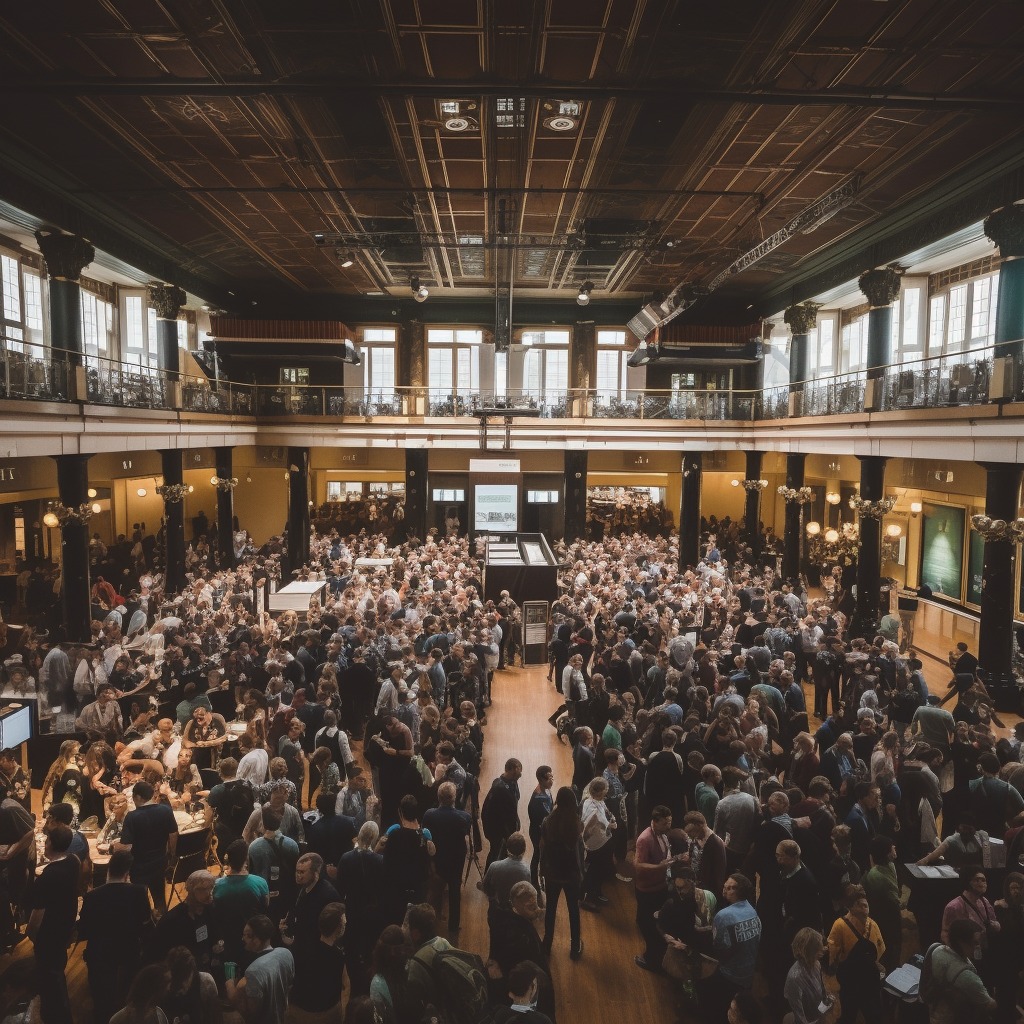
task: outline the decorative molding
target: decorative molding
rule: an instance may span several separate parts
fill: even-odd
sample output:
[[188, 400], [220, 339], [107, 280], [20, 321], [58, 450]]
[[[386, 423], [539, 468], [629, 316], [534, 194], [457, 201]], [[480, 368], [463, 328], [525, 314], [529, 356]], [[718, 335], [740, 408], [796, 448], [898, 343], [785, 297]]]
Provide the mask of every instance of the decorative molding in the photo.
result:
[[811, 302], [805, 302], [786, 308], [784, 315], [784, 320], [789, 326], [793, 336], [806, 335], [816, 328], [817, 322], [817, 314], [822, 304]]
[[995, 211], [988, 216], [984, 223], [984, 233], [999, 247], [1002, 258], [1018, 258], [1024, 256], [1024, 205], [1009, 205]]
[[186, 301], [186, 294], [183, 288], [172, 285], [154, 285], [149, 287], [149, 303], [155, 310], [158, 318], [167, 321], [176, 321], [180, 310]]
[[92, 263], [95, 257], [95, 249], [88, 241], [76, 235], [69, 235], [52, 232], [36, 231], [35, 236], [46, 264], [47, 274], [53, 280], [77, 282], [83, 269]]
[[890, 512], [897, 502], [897, 496], [893, 495], [874, 501], [862, 498], [858, 495], [853, 495], [849, 501], [849, 507], [853, 510], [862, 518], [879, 519]]
[[177, 484], [168, 484], [160, 485], [155, 488], [157, 494], [163, 497], [165, 504], [170, 504], [179, 503], [183, 501], [189, 490], [188, 485], [181, 483]]
[[803, 505], [811, 501], [813, 497], [813, 491], [809, 486], [805, 486], [798, 488], [791, 488], [783, 485], [778, 487], [777, 492], [784, 499], [786, 503], [795, 503]]
[[870, 270], [862, 274], [857, 282], [862, 293], [867, 297], [870, 308], [880, 308], [890, 306], [900, 294], [900, 280], [903, 272], [900, 268], [891, 266], [878, 269]]
[[1009, 521], [998, 519], [994, 520], [983, 514], [971, 516], [971, 525], [974, 530], [981, 534], [985, 541], [1020, 543], [1024, 537], [1024, 517]]

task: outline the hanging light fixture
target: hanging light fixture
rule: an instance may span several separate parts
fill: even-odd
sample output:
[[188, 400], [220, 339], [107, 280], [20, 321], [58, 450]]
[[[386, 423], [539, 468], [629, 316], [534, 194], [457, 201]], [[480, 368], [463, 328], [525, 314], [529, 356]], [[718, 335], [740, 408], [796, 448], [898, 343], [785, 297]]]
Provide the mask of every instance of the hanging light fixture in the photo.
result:
[[808, 536], [813, 537], [818, 535], [821, 530], [821, 525], [816, 521], [812, 521], [806, 524], [806, 532]]
[[410, 285], [415, 301], [422, 303], [429, 297], [429, 291], [426, 286], [421, 284], [419, 277], [413, 277], [410, 282]]
[[95, 488], [89, 488], [86, 495], [90, 498], [96, 498], [98, 493]]
[[590, 293], [594, 287], [592, 282], [586, 281], [580, 286], [576, 301], [578, 305], [585, 306], [589, 304], [590, 300]]
[[825, 499], [827, 503], [834, 505], [840, 504], [841, 496], [838, 491], [830, 491], [826, 493]]

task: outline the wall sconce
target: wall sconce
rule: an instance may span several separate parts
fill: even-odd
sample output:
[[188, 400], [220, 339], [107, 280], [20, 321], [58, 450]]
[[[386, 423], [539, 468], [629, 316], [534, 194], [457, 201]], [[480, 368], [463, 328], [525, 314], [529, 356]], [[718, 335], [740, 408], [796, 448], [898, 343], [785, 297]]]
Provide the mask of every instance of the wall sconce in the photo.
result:
[[145, 497], [147, 494], [147, 490], [143, 487], [139, 487], [136, 492], [138, 497]]
[[736, 478], [732, 479], [731, 484], [734, 487], [738, 487], [740, 483], [739, 479]]
[[101, 512], [101, 506], [99, 502], [94, 502], [91, 507], [94, 514], [97, 514]]
[[891, 523], [886, 526], [885, 533], [888, 538], [895, 539], [901, 536], [903, 531], [902, 526], [896, 523]]

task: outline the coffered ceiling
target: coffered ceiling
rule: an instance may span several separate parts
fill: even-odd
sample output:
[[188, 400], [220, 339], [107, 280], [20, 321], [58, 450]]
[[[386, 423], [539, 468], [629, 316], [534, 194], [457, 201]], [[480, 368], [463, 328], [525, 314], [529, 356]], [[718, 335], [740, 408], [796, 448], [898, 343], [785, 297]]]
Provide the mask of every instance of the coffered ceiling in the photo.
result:
[[58, 227], [99, 231], [108, 250], [171, 280], [179, 273], [193, 292], [308, 303], [378, 293], [407, 299], [412, 276], [428, 286], [433, 298], [486, 296], [511, 288], [518, 298], [570, 298], [589, 280], [594, 301], [633, 301], [686, 280], [703, 284], [839, 185], [856, 183], [855, 200], [808, 233], [797, 233], [721, 286], [718, 297], [744, 309], [798, 283], [924, 195], [933, 196], [984, 159], [1001, 173], [1022, 165], [991, 156], [1020, 147], [1024, 94], [1024, 17], [1020, 3], [989, 0], [725, 0], [721, 3], [638, 0], [85, 0], [20, 1], [0, 14], [4, 101], [0, 115], [0, 198], [65, 212]]

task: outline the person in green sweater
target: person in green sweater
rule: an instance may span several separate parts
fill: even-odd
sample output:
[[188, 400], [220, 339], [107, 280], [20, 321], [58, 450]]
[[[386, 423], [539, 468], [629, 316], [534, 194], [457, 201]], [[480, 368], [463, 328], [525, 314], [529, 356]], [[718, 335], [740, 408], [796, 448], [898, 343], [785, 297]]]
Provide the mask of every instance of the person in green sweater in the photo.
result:
[[901, 887], [898, 881], [895, 866], [896, 851], [892, 839], [886, 836], [877, 835], [871, 841], [869, 849], [870, 868], [861, 881], [867, 895], [871, 918], [877, 923], [885, 945], [885, 952], [880, 960], [888, 973], [900, 965], [902, 949]]
[[625, 715], [625, 708], [621, 705], [614, 705], [609, 708], [607, 723], [602, 733], [601, 741], [605, 750], [612, 749], [621, 750], [621, 723]]

